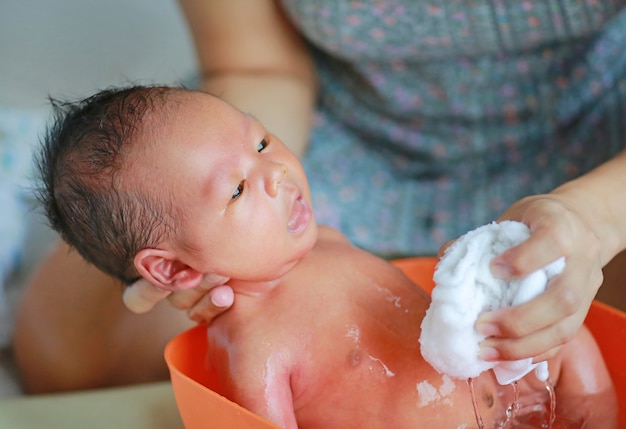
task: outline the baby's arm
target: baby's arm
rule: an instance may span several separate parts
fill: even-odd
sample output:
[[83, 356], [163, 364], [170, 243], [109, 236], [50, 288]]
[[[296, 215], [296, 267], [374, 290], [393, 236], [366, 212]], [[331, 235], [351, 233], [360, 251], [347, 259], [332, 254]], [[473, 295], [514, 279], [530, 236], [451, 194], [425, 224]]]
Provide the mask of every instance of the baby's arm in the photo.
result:
[[617, 403], [616, 396], [611, 379], [597, 344], [587, 328], [584, 325], [574, 339], [562, 347], [555, 359], [561, 359], [559, 376], [556, 386], [556, 398], [558, 414], [574, 419], [583, 418], [587, 423], [586, 427], [594, 428], [617, 429]]
[[284, 429], [297, 429], [290, 381], [291, 365], [288, 351], [282, 352], [283, 348], [266, 342], [262, 343], [254, 341], [236, 341], [236, 345], [225, 346], [228, 351], [228, 356], [217, 368], [222, 379], [223, 385], [228, 390], [224, 393], [232, 400], [248, 410], [266, 419]]

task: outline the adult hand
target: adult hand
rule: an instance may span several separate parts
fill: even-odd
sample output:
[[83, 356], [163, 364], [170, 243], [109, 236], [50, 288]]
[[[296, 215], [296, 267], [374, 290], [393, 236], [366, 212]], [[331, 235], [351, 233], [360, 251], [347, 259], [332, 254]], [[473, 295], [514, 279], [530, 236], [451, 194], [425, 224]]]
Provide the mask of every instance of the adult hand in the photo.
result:
[[532, 233], [529, 239], [494, 258], [491, 263], [492, 273], [497, 277], [505, 279], [523, 277], [564, 256], [567, 263], [563, 272], [551, 280], [543, 294], [525, 304], [482, 314], [477, 320], [476, 328], [480, 333], [489, 336], [481, 345], [480, 356], [486, 360], [512, 360], [531, 357], [537, 362], [553, 357], [562, 345], [574, 337], [583, 323], [589, 308], [603, 280], [602, 269], [604, 265], [601, 242], [581, 208], [577, 209], [576, 201], [568, 198], [566, 194], [554, 193], [529, 197], [520, 200], [508, 209], [499, 220], [515, 220], [525, 223]]
[[232, 290], [226, 283], [229, 279], [220, 275], [206, 274], [201, 284], [194, 288], [173, 292], [156, 287], [143, 278], [125, 289], [123, 299], [127, 308], [136, 313], [144, 313], [149, 311], [159, 302], [166, 299], [176, 308], [186, 310], [189, 318], [199, 323], [209, 323], [217, 316], [231, 307], [234, 301], [234, 294]]

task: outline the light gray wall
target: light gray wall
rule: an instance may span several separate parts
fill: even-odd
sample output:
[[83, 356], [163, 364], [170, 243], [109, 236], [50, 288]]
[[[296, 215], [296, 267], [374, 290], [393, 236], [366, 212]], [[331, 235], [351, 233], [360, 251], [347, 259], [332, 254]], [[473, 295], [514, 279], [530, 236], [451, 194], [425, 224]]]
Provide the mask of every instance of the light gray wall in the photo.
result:
[[0, 5], [0, 104], [24, 108], [44, 107], [46, 95], [65, 96], [82, 95], [105, 86], [137, 80], [143, 80], [159, 83], [175, 83], [188, 77], [195, 69], [195, 59], [186, 27], [175, 0], [1, 0]]

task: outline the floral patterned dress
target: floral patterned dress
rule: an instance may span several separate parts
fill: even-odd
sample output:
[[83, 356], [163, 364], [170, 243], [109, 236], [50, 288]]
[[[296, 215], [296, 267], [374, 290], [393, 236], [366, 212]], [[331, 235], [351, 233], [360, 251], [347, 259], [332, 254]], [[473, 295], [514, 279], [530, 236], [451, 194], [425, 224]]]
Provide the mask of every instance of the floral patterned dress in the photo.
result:
[[340, 228], [356, 245], [386, 257], [434, 254], [441, 244], [497, 217], [512, 203], [525, 196], [548, 191], [602, 163], [624, 148], [626, 137], [626, 1], [594, 0], [431, 0], [281, 0], [288, 15], [309, 42], [317, 64], [320, 89], [317, 111], [309, 149], [303, 160], [310, 179], [317, 221]]

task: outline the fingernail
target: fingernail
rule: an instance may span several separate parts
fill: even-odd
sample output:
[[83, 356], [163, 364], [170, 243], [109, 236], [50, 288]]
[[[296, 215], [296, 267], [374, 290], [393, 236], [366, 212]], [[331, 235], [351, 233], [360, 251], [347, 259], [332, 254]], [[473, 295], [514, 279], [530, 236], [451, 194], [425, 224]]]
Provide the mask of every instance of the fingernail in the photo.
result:
[[211, 302], [217, 307], [224, 307], [227, 305], [225, 301], [225, 298], [221, 295], [223, 294], [215, 293], [211, 296]]
[[497, 325], [492, 323], [484, 322], [476, 325], [476, 331], [480, 334], [485, 336], [486, 337], [496, 336], [500, 335], [500, 331]]
[[220, 307], [227, 307], [233, 304], [233, 291], [229, 288], [224, 289], [219, 289], [212, 291], [211, 296], [211, 301], [215, 306]]
[[500, 356], [500, 354], [498, 350], [492, 347], [488, 346], [480, 346], [479, 353], [479, 357], [481, 360], [488, 361], [494, 361], [499, 360]]
[[511, 270], [509, 265], [501, 261], [494, 259], [490, 265], [491, 272], [494, 276], [494, 277], [503, 279], [507, 278], [511, 276]]

